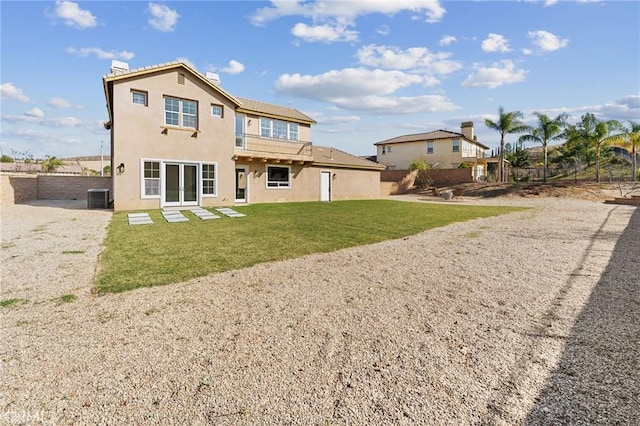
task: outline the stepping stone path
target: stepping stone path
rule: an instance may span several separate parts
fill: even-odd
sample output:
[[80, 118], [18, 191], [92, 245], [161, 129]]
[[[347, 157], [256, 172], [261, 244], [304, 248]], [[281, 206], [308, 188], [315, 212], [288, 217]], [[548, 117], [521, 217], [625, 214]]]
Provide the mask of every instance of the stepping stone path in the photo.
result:
[[162, 213], [163, 217], [169, 222], [171, 223], [189, 221], [189, 219], [188, 218], [184, 216], [182, 212], [177, 210], [173, 211], [169, 211], [163, 210]]
[[153, 223], [153, 222], [148, 213], [129, 213], [128, 216], [128, 221], [129, 225], [151, 224]]
[[201, 219], [204, 220], [218, 219], [221, 217], [217, 215], [216, 215], [209, 211], [201, 208], [196, 208], [191, 210], [192, 213]]
[[237, 217], [244, 217], [247, 215], [238, 212], [230, 208], [217, 208], [214, 210], [216, 210], [226, 216], [234, 218]]

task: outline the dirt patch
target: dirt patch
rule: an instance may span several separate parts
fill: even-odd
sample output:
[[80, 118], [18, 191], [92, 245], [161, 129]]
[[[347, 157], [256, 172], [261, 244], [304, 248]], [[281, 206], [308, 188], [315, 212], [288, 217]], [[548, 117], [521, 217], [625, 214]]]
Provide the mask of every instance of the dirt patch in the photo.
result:
[[419, 189], [415, 189], [410, 192], [424, 196], [431, 196], [436, 197], [444, 191], [453, 191], [456, 196], [478, 197], [485, 198], [503, 197], [512, 198], [520, 197], [537, 198], [547, 197], [570, 198], [591, 201], [597, 201], [602, 202], [608, 199], [634, 194], [640, 194], [640, 184], [626, 183], [593, 183], [556, 182], [552, 183], [466, 183], [446, 187]]

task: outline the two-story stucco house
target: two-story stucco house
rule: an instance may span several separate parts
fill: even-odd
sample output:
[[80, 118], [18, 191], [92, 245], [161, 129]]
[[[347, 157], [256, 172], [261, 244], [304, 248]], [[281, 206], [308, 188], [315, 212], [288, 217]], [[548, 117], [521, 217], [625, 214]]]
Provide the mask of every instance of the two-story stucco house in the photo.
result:
[[127, 210], [190, 206], [204, 207], [250, 203], [378, 198], [380, 193], [380, 173], [384, 166], [350, 155], [340, 150], [312, 145], [311, 127], [317, 122], [298, 110], [233, 96], [222, 88], [216, 74], [202, 75], [185, 63], [175, 62], [130, 70], [126, 63], [114, 61], [110, 73], [102, 78], [110, 121], [104, 124], [111, 132], [112, 197], [115, 210]]
[[423, 160], [434, 168], [449, 169], [454, 169], [464, 165], [472, 168], [472, 176], [476, 180], [486, 175], [488, 147], [478, 142], [474, 134], [473, 122], [462, 122], [460, 133], [444, 130], [437, 130], [432, 132], [404, 135], [381, 141], [374, 144], [377, 148], [377, 161], [385, 165], [391, 170], [407, 170], [415, 160]]

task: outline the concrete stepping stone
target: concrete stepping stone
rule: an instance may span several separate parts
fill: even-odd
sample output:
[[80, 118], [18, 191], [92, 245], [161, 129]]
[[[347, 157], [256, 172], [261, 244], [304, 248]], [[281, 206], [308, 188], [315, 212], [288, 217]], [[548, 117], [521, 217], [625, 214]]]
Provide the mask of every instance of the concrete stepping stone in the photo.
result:
[[221, 217], [217, 215], [216, 215], [209, 211], [205, 209], [200, 208], [196, 208], [191, 210], [192, 213], [201, 219], [204, 220], [218, 219]]
[[128, 221], [129, 225], [151, 224], [153, 223], [153, 222], [148, 213], [129, 213], [128, 216]]
[[188, 221], [190, 220], [188, 218], [184, 216], [182, 212], [177, 210], [173, 211], [168, 211], [162, 210], [162, 214], [166, 221], [172, 223]]
[[247, 215], [238, 212], [230, 208], [225, 208], [223, 207], [214, 209], [226, 216], [234, 218], [237, 217], [244, 217]]

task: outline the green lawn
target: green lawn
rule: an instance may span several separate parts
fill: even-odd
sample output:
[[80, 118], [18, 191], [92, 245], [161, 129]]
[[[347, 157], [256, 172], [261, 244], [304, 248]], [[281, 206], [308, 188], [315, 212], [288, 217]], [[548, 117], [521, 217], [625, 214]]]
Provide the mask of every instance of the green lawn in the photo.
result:
[[105, 249], [101, 257], [95, 291], [100, 292], [121, 292], [136, 288], [170, 284], [213, 273], [246, 267], [259, 263], [294, 258], [314, 253], [334, 251], [338, 249], [403, 237], [451, 223], [513, 212], [520, 208], [417, 203], [383, 200], [262, 204], [233, 207], [248, 216], [240, 218], [223, 218], [205, 221], [185, 210], [188, 222], [166, 223], [159, 210], [148, 211], [155, 224], [129, 226], [126, 212], [115, 213], [109, 226]]

